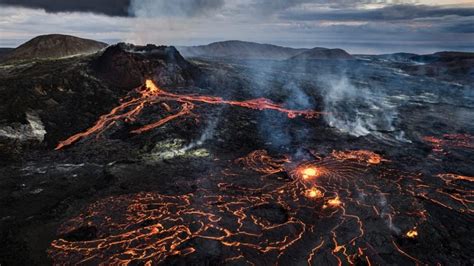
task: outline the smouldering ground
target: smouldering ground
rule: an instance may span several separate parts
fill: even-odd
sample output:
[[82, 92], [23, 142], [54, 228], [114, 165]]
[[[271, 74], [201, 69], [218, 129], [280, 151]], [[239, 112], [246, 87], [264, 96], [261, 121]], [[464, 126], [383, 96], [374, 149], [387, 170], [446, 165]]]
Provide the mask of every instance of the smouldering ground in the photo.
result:
[[[110, 264], [133, 263], [175, 263], [180, 262], [199, 263], [205, 261], [217, 263], [257, 264], [344, 264], [429, 263], [446, 260], [441, 253], [423, 253], [427, 249], [443, 251], [444, 246], [439, 242], [445, 237], [439, 227], [444, 221], [438, 212], [445, 212], [454, 218], [453, 225], [468, 228], [472, 217], [472, 190], [466, 190], [462, 184], [472, 185], [474, 178], [444, 173], [434, 177], [403, 173], [390, 167], [390, 161], [371, 151], [336, 151], [326, 156], [310, 153], [298, 160], [285, 156], [272, 157], [265, 151], [259, 150], [232, 162], [228, 166], [211, 176], [196, 175], [195, 192], [178, 195], [167, 195], [156, 192], [148, 192], [110, 197], [98, 201], [61, 226], [60, 233], [63, 237], [52, 242], [49, 253], [55, 263], [103, 263]], [[463, 258], [451, 258], [459, 263]]]
[[[224, 161], [216, 157], [210, 171], [194, 174], [194, 179], [185, 181], [185, 186], [193, 188], [190, 193], [167, 193], [161, 189], [103, 198], [90, 205], [79, 214], [61, 225], [57, 239], [52, 242], [48, 253], [54, 264], [77, 263], [134, 264], [179, 263], [226, 263], [263, 265], [314, 264], [417, 264], [447, 262], [448, 247], [440, 244], [447, 239], [460, 246], [470, 241], [466, 238], [454, 239], [455, 234], [467, 234], [473, 217], [473, 177], [441, 172], [435, 175], [403, 171], [388, 158], [369, 150], [335, 150], [327, 154], [321, 154], [310, 148], [292, 155], [284, 154], [269, 155], [266, 150], [257, 150], [243, 157]], [[182, 103], [182, 110], [132, 132], [139, 133], [162, 126], [181, 116], [190, 115], [195, 101], [211, 104], [228, 104], [257, 110], [270, 109], [288, 114], [288, 120], [301, 113], [311, 118], [318, 112], [288, 110], [267, 101], [226, 101], [219, 98], [170, 94], [159, 89], [150, 82], [138, 98], [132, 98], [102, 117], [93, 127], [60, 143], [57, 150], [73, 144], [79, 139], [101, 133], [121, 119], [134, 120], [145, 106], [163, 101], [177, 101]], [[425, 141], [433, 147], [433, 161], [439, 160], [439, 156], [445, 156], [444, 149], [461, 148], [472, 150], [472, 138], [468, 135], [448, 135], [440, 139], [426, 136]], [[456, 253], [451, 262], [460, 263], [467, 259], [462, 253]], [[445, 219], [454, 219], [451, 225], [457, 229], [453, 232]], [[176, 156], [185, 154], [190, 147], [177, 152]], [[163, 108], [170, 111], [166, 103]]]

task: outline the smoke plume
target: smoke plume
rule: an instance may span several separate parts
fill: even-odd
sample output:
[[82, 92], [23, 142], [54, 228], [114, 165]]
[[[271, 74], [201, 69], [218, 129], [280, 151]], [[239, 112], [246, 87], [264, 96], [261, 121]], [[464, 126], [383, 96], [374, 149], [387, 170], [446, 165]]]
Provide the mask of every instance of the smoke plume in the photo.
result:
[[397, 116], [397, 111], [394, 105], [389, 102], [385, 94], [379, 90], [372, 90], [367, 86], [360, 86], [356, 87], [346, 76], [341, 77], [332, 76], [326, 77], [322, 81], [326, 89], [322, 91], [325, 109], [327, 113], [324, 117], [329, 126], [336, 128], [340, 131], [357, 137], [364, 136], [374, 133], [387, 132], [395, 131], [394, 122]]

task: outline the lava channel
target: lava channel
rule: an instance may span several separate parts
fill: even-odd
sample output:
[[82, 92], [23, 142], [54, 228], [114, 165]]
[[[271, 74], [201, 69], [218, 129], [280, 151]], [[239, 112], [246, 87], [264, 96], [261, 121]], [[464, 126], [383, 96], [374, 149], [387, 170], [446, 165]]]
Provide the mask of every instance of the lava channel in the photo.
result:
[[[154, 129], [182, 116], [190, 115], [195, 107], [195, 103], [200, 103], [214, 105], [228, 105], [256, 110], [272, 110], [284, 113], [290, 118], [294, 118], [298, 116], [303, 116], [307, 118], [315, 118], [323, 113], [312, 110], [298, 110], [286, 109], [281, 105], [264, 98], [260, 98], [243, 101], [226, 100], [220, 97], [214, 96], [188, 95], [180, 95], [165, 91], [154, 84], [152, 80], [146, 80], [145, 85], [134, 90], [138, 97], [132, 97], [128, 100], [122, 99], [120, 105], [112, 109], [108, 114], [102, 115], [94, 125], [85, 131], [78, 133], [59, 143], [55, 149], [59, 150], [76, 142], [81, 139], [94, 134], [99, 134], [119, 121], [134, 121], [144, 108], [149, 105], [153, 105], [160, 102], [169, 101], [181, 103], [181, 110], [174, 114], [169, 115], [155, 122], [132, 131], [135, 135]], [[170, 107], [164, 102], [162, 107], [169, 111]]]

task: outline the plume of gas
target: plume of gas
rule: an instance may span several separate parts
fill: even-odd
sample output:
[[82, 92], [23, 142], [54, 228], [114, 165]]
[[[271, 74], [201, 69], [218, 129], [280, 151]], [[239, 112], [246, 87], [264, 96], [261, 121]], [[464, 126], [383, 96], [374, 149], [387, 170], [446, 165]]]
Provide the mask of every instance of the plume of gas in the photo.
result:
[[[251, 70], [248, 74], [250, 78], [250, 94], [254, 97], [264, 97], [269, 98], [278, 102], [283, 102], [283, 106], [287, 108], [308, 109], [315, 109], [312, 98], [308, 94], [301, 86], [301, 80], [292, 75], [285, 75], [285, 63], [275, 60], [264, 60], [264, 62], [259, 61], [255, 62], [247, 62]], [[261, 112], [258, 117], [258, 129], [260, 136], [265, 142], [268, 147], [281, 150], [293, 143], [304, 143], [308, 136], [310, 136], [309, 128], [299, 127], [291, 127], [292, 122], [285, 119], [281, 119], [281, 115], [270, 112]]]
[[401, 230], [393, 223], [392, 219], [393, 215], [393, 211], [392, 207], [388, 205], [387, 200], [387, 198], [382, 194], [379, 195], [378, 207], [381, 209], [380, 216], [383, 219], [390, 230], [397, 234], [401, 234]]
[[346, 76], [324, 75], [318, 78], [324, 88], [322, 93], [324, 104], [324, 111], [327, 113], [324, 118], [328, 125], [337, 129], [341, 132], [349, 134], [357, 137], [371, 134], [375, 136], [380, 136], [382, 132], [391, 132], [395, 131], [395, 124], [398, 113], [395, 105], [389, 102], [387, 97], [381, 90], [371, 89], [369, 85], [356, 85]]
[[189, 150], [193, 149], [196, 147], [202, 146], [205, 142], [213, 138], [216, 132], [216, 128], [219, 122], [219, 119], [221, 115], [223, 108], [219, 108], [216, 115], [214, 115], [212, 119], [209, 121], [201, 134], [199, 138], [195, 140], [181, 149], [181, 152], [185, 152]]

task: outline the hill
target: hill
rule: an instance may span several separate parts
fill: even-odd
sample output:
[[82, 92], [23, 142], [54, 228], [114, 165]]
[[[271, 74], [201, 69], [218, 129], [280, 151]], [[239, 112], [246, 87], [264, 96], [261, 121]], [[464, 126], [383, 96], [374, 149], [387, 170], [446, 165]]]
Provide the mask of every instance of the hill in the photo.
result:
[[354, 59], [352, 55], [341, 49], [335, 49], [321, 48], [317, 47], [306, 51], [305, 51], [301, 53], [290, 58], [290, 60], [350, 60]]
[[7, 61], [13, 61], [50, 58], [56, 58], [67, 57], [81, 54], [94, 53], [108, 46], [106, 43], [96, 41], [67, 35], [55, 34], [45, 35], [38, 36], [23, 44], [8, 53], [5, 59]]
[[197, 46], [179, 47], [178, 49], [183, 56], [188, 57], [222, 58], [231, 59], [263, 59], [284, 60], [301, 53], [308, 49], [298, 49], [268, 44], [263, 44], [251, 42], [237, 41], [233, 40], [231, 41], [216, 42], [206, 45]]

